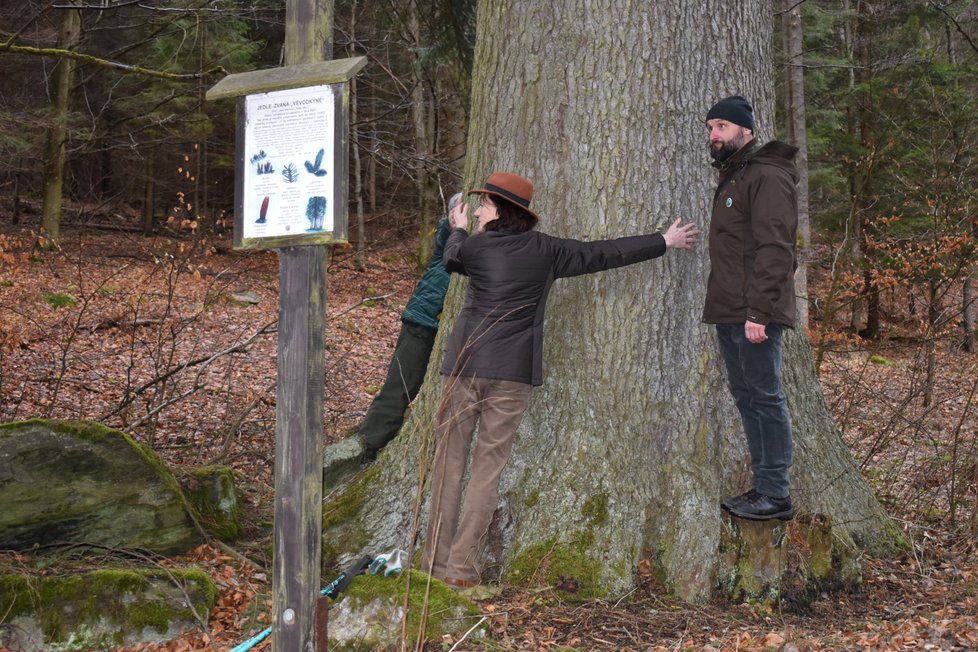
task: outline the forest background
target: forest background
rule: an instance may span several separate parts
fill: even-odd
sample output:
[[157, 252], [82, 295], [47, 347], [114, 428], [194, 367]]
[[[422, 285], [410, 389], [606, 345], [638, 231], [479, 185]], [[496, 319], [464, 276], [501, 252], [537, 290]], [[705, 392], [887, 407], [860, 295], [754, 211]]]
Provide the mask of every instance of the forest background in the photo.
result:
[[[179, 468], [225, 462], [238, 470], [251, 508], [252, 536], [267, 534], [274, 435], [276, 260], [273, 252], [235, 253], [229, 248], [235, 151], [233, 102], [205, 103], [204, 92], [224, 74], [280, 65], [285, 3], [269, 1], [75, 2], [4, 2], [0, 18], [0, 421], [38, 417], [95, 419], [127, 431]], [[881, 570], [878, 588], [921, 596], [952, 587], [956, 603], [975, 606], [974, 543], [978, 530], [978, 444], [975, 276], [978, 218], [975, 214], [978, 80], [978, 7], [972, 2], [775, 1], [770, 9], [777, 31], [778, 137], [807, 145], [807, 208], [803, 205], [808, 329], [823, 390], [865, 476], [913, 544], [911, 556]], [[352, 88], [350, 246], [334, 248], [330, 264], [327, 342], [326, 439], [333, 442], [355, 428], [385, 372], [402, 307], [429, 252], [433, 223], [462, 179], [476, 6], [474, 0], [403, 1], [335, 3], [334, 57], [367, 55], [369, 63]], [[913, 632], [930, 631], [940, 619], [928, 616], [918, 627], [910, 617], [897, 621]], [[879, 634], [864, 622], [838, 626], [852, 636]], [[699, 615], [687, 613], [675, 638]], [[764, 616], [749, 636], [765, 635]]]

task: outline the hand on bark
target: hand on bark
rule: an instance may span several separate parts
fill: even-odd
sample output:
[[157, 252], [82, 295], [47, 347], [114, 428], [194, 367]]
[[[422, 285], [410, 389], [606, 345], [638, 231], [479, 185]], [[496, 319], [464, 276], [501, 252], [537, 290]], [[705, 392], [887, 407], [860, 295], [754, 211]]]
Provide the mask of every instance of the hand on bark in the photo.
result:
[[449, 223], [454, 228], [468, 229], [468, 210], [469, 206], [464, 202], [459, 202], [452, 210], [449, 214]]
[[663, 235], [667, 248], [674, 248], [691, 249], [692, 245], [698, 243], [701, 232], [693, 223], [682, 225], [680, 219], [677, 219], [666, 231]]
[[745, 336], [748, 341], [754, 344], [758, 344], [763, 342], [768, 339], [766, 335], [766, 325], [748, 321], [745, 324]]

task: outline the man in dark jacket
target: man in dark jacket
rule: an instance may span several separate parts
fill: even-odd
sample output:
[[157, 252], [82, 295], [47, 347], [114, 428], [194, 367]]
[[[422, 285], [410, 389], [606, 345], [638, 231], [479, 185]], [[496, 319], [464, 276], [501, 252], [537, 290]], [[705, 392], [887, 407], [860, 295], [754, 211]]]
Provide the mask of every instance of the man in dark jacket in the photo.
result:
[[742, 96], [730, 96], [716, 103], [707, 114], [710, 150], [720, 177], [714, 198], [709, 236], [711, 269], [702, 321], [715, 324], [732, 394], [741, 415], [751, 460], [752, 489], [722, 502], [720, 506], [738, 517], [755, 520], [790, 519], [794, 513], [790, 497], [789, 474], [793, 448], [790, 419], [781, 385], [781, 358], [783, 330], [794, 326], [797, 210], [795, 188], [797, 174], [793, 160], [798, 148], [776, 141], [761, 145], [753, 139], [754, 124], [752, 107]]
[[[435, 247], [425, 272], [416, 286], [401, 316], [402, 326], [384, 384], [373, 400], [359, 429], [359, 436], [363, 439], [365, 460], [371, 461], [375, 459], [379, 451], [393, 439], [402, 426], [406, 409], [416, 396], [422, 385], [434, 343], [450, 276], [443, 264], [443, 250], [451, 230], [447, 215], [440, 217], [435, 230]], [[459, 204], [463, 195], [457, 192], [448, 202], [449, 212]]]
[[[470, 277], [466, 300], [449, 337], [442, 369], [443, 393], [436, 426], [436, 444], [426, 538], [422, 569], [456, 587], [475, 586], [480, 580], [479, 556], [497, 504], [499, 476], [509, 457], [516, 431], [534, 386], [542, 385], [543, 322], [547, 297], [554, 279], [591, 273], [644, 261], [663, 255], [669, 247], [690, 248], [699, 232], [692, 224], [682, 225], [677, 219], [665, 233], [590, 242], [552, 237], [534, 230], [539, 218], [530, 209], [533, 187], [529, 181], [509, 172], [494, 172], [482, 188], [470, 191], [482, 196], [476, 215], [480, 231], [470, 237], [466, 230], [468, 206], [463, 204], [449, 215], [454, 227], [445, 248], [444, 263], [447, 269]], [[460, 504], [464, 472], [477, 420], [479, 432], [464, 503]]]

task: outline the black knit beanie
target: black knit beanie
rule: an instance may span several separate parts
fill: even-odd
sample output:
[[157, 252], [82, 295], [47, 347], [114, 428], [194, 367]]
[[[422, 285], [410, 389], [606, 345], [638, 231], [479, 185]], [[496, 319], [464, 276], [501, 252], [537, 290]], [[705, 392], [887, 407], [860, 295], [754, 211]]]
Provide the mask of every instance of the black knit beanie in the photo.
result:
[[718, 119], [722, 119], [753, 131], [754, 129], [753, 110], [751, 104], [743, 97], [739, 95], [733, 95], [725, 98], [716, 103], [709, 111], [705, 120]]

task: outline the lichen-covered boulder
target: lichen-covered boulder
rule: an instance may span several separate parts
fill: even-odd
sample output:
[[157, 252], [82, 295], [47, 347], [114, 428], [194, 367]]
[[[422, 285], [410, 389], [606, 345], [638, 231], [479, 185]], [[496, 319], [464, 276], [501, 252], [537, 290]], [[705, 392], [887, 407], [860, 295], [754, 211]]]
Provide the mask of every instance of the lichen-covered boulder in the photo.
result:
[[17, 549], [62, 542], [78, 542], [125, 548], [142, 548], [165, 554], [184, 552], [202, 542], [202, 536], [190, 517], [187, 504], [172, 475], [157, 455], [122, 432], [91, 422], [31, 420], [0, 425], [0, 548]]
[[199, 516], [202, 524], [212, 535], [223, 541], [233, 541], [241, 535], [243, 528], [243, 509], [239, 501], [232, 468], [220, 466], [209, 466], [193, 470], [181, 479], [181, 486], [187, 498]]
[[22, 652], [37, 652], [47, 650], [110, 650], [122, 645], [170, 640], [189, 630], [206, 624], [216, 599], [216, 588], [210, 577], [198, 570], [135, 570], [116, 569], [95, 571], [81, 575], [41, 577], [15, 574], [0, 575], [0, 603], [3, 609], [0, 619], [0, 648]]
[[[426, 574], [412, 570], [398, 576], [365, 575], [356, 577], [347, 590], [329, 610], [327, 630], [330, 650], [337, 652], [373, 649], [394, 649], [401, 638], [401, 628], [406, 614], [406, 641], [414, 642], [423, 625], [426, 640], [439, 640], [446, 636], [455, 641], [467, 634], [469, 639], [481, 639], [487, 635], [488, 627], [475, 604], [440, 581], [429, 578]], [[404, 596], [410, 580], [410, 595], [405, 613]]]

